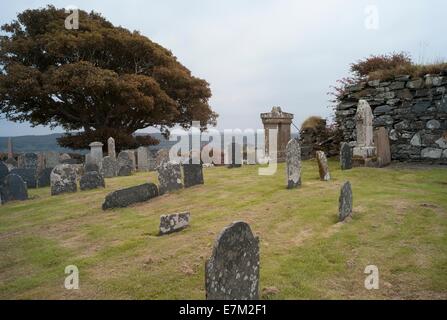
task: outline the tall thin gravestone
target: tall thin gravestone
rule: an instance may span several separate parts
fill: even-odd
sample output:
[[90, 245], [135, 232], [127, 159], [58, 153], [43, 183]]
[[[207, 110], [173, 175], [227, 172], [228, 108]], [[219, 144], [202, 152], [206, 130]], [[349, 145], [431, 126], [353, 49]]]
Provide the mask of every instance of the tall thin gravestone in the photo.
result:
[[289, 141], [286, 147], [286, 172], [287, 188], [292, 189], [301, 186], [301, 151], [299, 143], [297, 139], [293, 139]]
[[376, 148], [374, 144], [373, 135], [373, 114], [371, 108], [369, 104], [366, 100], [359, 100], [359, 101], [355, 118], [356, 122], [356, 135], [357, 139], [356, 144], [353, 150], [353, 156], [354, 164], [361, 166], [374, 166], [374, 162], [376, 161]]
[[107, 142], [108, 144], [108, 156], [112, 158], [112, 159], [116, 159], [115, 142], [114, 138], [112, 137], [110, 137]]
[[320, 180], [324, 181], [328, 181], [331, 179], [326, 155], [325, 154], [323, 151], [317, 151], [316, 154], [316, 158], [318, 163], [319, 169]]
[[343, 142], [341, 143], [340, 154], [340, 162], [341, 170], [348, 170], [352, 169], [352, 149], [349, 144], [350, 143]]
[[211, 300], [255, 300], [259, 299], [259, 239], [253, 235], [249, 225], [244, 222], [235, 222], [222, 231], [215, 242], [212, 254], [205, 266], [205, 277], [206, 299]]
[[149, 152], [148, 147], [140, 146], [137, 150], [137, 167], [138, 171], [143, 172], [148, 171], [149, 169]]
[[353, 201], [353, 197], [351, 185], [349, 181], [348, 181], [343, 184], [343, 185], [340, 192], [339, 203], [339, 222], [344, 221], [347, 217], [352, 215]]

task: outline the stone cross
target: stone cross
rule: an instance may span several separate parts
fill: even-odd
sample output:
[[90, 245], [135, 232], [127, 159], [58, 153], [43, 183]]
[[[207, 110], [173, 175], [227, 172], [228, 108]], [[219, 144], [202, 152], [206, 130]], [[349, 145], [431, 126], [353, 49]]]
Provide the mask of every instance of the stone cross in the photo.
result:
[[253, 235], [249, 225], [244, 222], [235, 222], [222, 231], [215, 242], [212, 254], [205, 266], [205, 277], [206, 299], [211, 300], [255, 300], [259, 299], [259, 239]]
[[325, 154], [323, 151], [317, 151], [316, 153], [317, 163], [318, 161], [319, 170], [320, 180], [324, 181], [328, 181], [331, 179], [326, 155]]
[[355, 118], [356, 122], [356, 132], [357, 136], [356, 145], [354, 149], [353, 153], [355, 157], [368, 158], [375, 156], [376, 149], [374, 145], [373, 136], [373, 114], [370, 106], [366, 100], [359, 100], [358, 106]]
[[286, 150], [286, 181], [288, 189], [292, 189], [301, 186], [301, 151], [299, 143], [297, 139], [291, 139], [287, 145]]
[[114, 159], [116, 159], [115, 142], [114, 138], [112, 137], [110, 137], [107, 142], [108, 142], [108, 156], [109, 156]]

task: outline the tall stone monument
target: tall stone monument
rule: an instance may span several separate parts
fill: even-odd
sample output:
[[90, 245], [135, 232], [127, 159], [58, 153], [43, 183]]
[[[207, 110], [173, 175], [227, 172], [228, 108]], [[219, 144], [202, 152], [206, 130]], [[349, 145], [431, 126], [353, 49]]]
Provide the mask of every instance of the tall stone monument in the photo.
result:
[[356, 144], [353, 150], [353, 161], [355, 166], [375, 166], [377, 161], [376, 152], [376, 148], [374, 144], [373, 137], [373, 114], [370, 106], [366, 100], [359, 100], [357, 111], [355, 118], [356, 122], [356, 131], [357, 139]]
[[102, 150], [103, 144], [100, 142], [93, 142], [89, 145], [90, 147], [90, 153], [86, 158], [86, 164], [95, 164], [100, 168], [101, 168], [103, 156], [103, 148]]
[[291, 127], [292, 120], [294, 116], [290, 113], [283, 112], [280, 107], [273, 107], [270, 113], [262, 113], [261, 118], [264, 126], [265, 136], [265, 152], [266, 156], [270, 156], [269, 143], [269, 131], [277, 129], [277, 162], [285, 162], [286, 156], [286, 147], [291, 138]]
[[110, 137], [107, 142], [108, 142], [108, 156], [109, 156], [114, 159], [116, 159], [115, 142], [114, 138], [112, 137]]

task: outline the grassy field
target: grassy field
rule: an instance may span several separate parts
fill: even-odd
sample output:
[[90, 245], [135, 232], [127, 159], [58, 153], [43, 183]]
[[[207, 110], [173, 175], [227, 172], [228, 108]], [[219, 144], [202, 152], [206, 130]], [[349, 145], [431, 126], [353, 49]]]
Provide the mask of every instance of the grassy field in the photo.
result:
[[[0, 298], [5, 299], [204, 299], [204, 263], [209, 256], [215, 239], [223, 227], [236, 220], [247, 221], [260, 239], [261, 261], [261, 298], [269, 299], [447, 299], [447, 168], [359, 168], [341, 172], [336, 162], [330, 162], [333, 180], [329, 182], [320, 182], [315, 161], [304, 161], [303, 187], [296, 190], [285, 190], [284, 166], [280, 165], [275, 176], [259, 176], [255, 165], [232, 170], [222, 167], [204, 169], [205, 185], [183, 190], [123, 209], [101, 211], [101, 205], [106, 194], [119, 188], [156, 180], [156, 173], [140, 173], [133, 176], [107, 179], [105, 189], [51, 197], [49, 188], [30, 190], [31, 201], [9, 203], [0, 207]], [[161, 237], [157, 236], [160, 214], [191, 211], [191, 226], [182, 232]], [[337, 223], [338, 199], [341, 184], [347, 180], [352, 182], [354, 197], [354, 218], [346, 223]], [[380, 269], [380, 289], [368, 291], [364, 288], [365, 266], [373, 264]], [[76, 265], [80, 271], [80, 290], [64, 290], [65, 269], [66, 265]]]

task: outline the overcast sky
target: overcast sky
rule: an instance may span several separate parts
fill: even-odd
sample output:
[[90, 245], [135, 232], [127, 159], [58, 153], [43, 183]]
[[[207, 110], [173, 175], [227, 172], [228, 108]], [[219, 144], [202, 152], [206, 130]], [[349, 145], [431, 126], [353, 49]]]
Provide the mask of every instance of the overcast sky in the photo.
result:
[[[298, 127], [306, 117], [313, 115], [331, 117], [327, 93], [336, 80], [348, 75], [349, 64], [368, 55], [402, 51], [410, 53], [416, 62], [433, 62], [447, 57], [447, 43], [443, 34], [447, 29], [447, 0], [395, 0], [391, 1], [335, 0], [302, 1], [296, 0], [214, 0], [210, 1], [202, 0], [131, 0], [39, 1], [9, 0], [0, 2], [0, 24], [12, 21], [17, 13], [29, 8], [38, 8], [50, 3], [58, 7], [73, 5], [87, 11], [94, 10], [101, 13], [114, 24], [133, 30], [138, 30], [144, 35], [172, 51], [181, 63], [190, 69], [194, 75], [206, 79], [211, 85], [213, 96], [210, 102], [214, 110], [219, 114], [218, 129], [244, 128], [262, 128], [259, 114], [270, 110], [272, 106], [281, 106], [283, 110], [295, 114], [294, 122]], [[52, 131], [44, 127], [31, 128], [28, 124], [15, 124], [0, 118], [0, 136], [62, 132], [61, 129]]]

